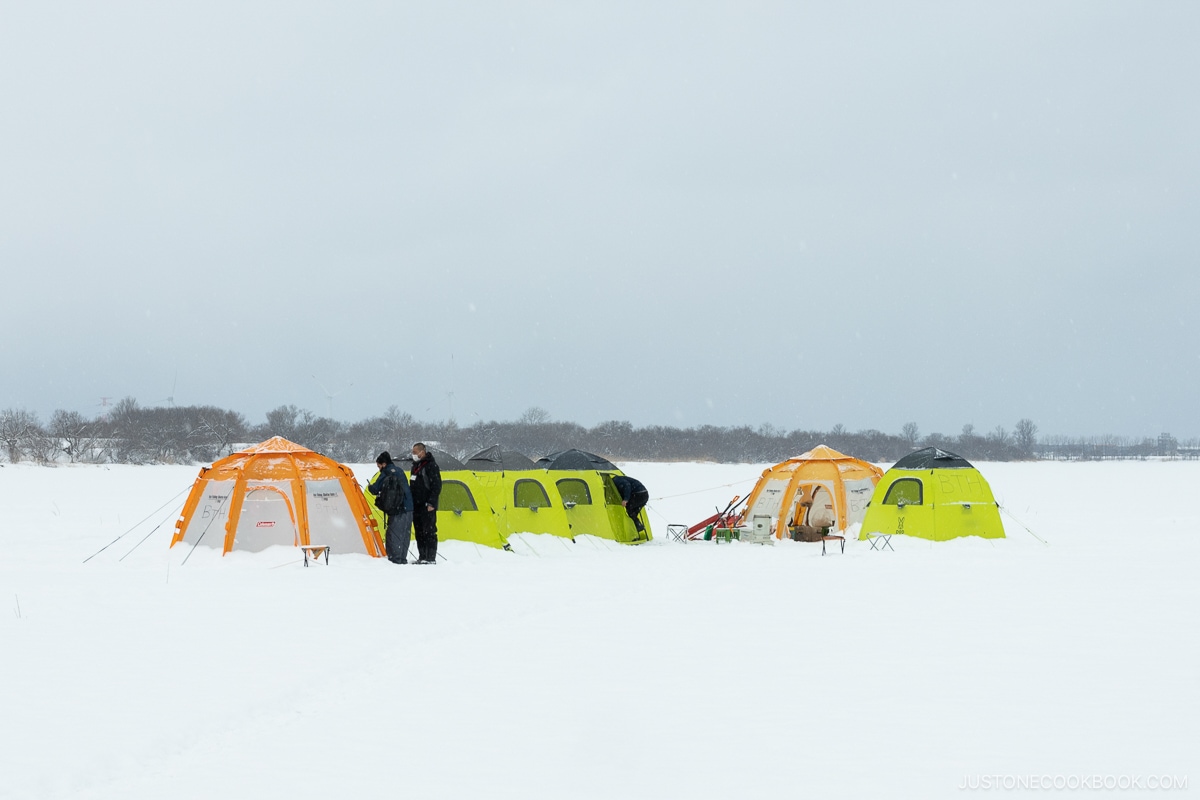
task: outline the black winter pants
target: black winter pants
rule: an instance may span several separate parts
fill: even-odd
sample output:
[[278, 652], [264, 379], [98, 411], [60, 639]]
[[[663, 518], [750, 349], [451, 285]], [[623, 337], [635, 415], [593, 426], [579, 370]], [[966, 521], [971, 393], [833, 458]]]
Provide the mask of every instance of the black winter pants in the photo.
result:
[[644, 532], [644, 526], [639, 517], [639, 512], [645, 507], [649, 500], [649, 496], [648, 492], [635, 492], [626, 505], [626, 511], [633, 521], [636, 529], [640, 532]]
[[436, 518], [436, 511], [428, 511], [423, 504], [418, 506], [414, 512], [414, 528], [419, 560], [433, 563], [436, 559], [437, 543]]

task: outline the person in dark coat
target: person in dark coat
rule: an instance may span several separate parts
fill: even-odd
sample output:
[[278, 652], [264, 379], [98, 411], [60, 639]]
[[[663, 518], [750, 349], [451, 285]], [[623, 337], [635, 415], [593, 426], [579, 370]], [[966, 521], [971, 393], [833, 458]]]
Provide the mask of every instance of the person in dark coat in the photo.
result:
[[415, 535], [418, 551], [419, 564], [436, 564], [437, 538], [436, 517], [442, 482], [439, 467], [423, 443], [415, 443], [412, 449], [413, 464], [411, 472], [411, 488], [415, 511], [414, 516]]
[[640, 519], [639, 511], [647, 505], [649, 498], [649, 493], [645, 486], [635, 478], [620, 475], [612, 477], [613, 483], [622, 499], [622, 504], [625, 508], [627, 513], [633, 521], [638, 532], [644, 534], [644, 526]]
[[393, 563], [406, 565], [412, 532], [414, 504], [408, 481], [402, 470], [396, 466], [388, 451], [382, 451], [376, 461], [380, 476], [372, 483], [368, 483], [367, 490], [373, 495], [378, 497], [384, 477], [388, 475], [394, 475], [403, 491], [403, 509], [400, 513], [385, 515], [385, 543], [387, 558]]

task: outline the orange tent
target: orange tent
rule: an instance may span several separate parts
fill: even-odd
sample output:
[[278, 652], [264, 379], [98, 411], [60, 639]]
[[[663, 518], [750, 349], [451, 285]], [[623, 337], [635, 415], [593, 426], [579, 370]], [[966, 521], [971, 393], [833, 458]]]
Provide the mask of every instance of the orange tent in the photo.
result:
[[221, 548], [223, 554], [232, 550], [259, 551], [273, 545], [328, 545], [334, 553], [358, 552], [380, 558], [384, 553], [379, 531], [351, 469], [335, 461], [278, 436], [233, 454], [201, 470], [177, 522], [171, 543], [200, 544]]
[[750, 525], [756, 516], [770, 516], [776, 538], [787, 536], [787, 527], [804, 524], [843, 530], [855, 523], [861, 523], [874, 488], [882, 476], [882, 470], [869, 463], [843, 454], [821, 444], [812, 450], [765, 470], [749, 497], [746, 508], [739, 517], [739, 524]]

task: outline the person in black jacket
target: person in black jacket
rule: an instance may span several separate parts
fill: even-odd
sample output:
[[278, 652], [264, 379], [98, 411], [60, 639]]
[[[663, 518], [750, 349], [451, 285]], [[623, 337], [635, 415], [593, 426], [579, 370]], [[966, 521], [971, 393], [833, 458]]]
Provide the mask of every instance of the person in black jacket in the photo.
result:
[[442, 482], [439, 467], [423, 443], [417, 442], [412, 449], [413, 464], [411, 472], [411, 491], [414, 503], [414, 521], [415, 535], [418, 551], [418, 564], [432, 564], [436, 562], [437, 541], [436, 517]]
[[649, 500], [649, 493], [645, 486], [635, 478], [617, 475], [613, 477], [613, 483], [622, 499], [622, 504], [633, 521], [638, 532], [644, 533], [644, 526], [640, 519], [639, 513]]
[[395, 475], [398, 480], [397, 486], [403, 491], [403, 510], [396, 514], [386, 514], [385, 533], [385, 546], [388, 559], [393, 563], [406, 565], [412, 533], [413, 502], [408, 481], [401, 470], [396, 466], [388, 451], [383, 451], [377, 458], [376, 464], [379, 470], [379, 476], [375, 482], [367, 484], [367, 490], [378, 498], [385, 476]]

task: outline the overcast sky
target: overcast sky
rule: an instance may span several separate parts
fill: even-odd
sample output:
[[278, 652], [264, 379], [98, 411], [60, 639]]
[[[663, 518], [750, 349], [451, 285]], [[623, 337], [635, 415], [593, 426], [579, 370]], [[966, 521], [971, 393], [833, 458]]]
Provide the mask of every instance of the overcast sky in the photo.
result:
[[1200, 435], [1200, 276], [1200, 5], [1194, 2], [796, 3], [214, 3], [0, 3], [0, 335], [0, 407], [99, 413], [101, 398], [229, 406], [259, 423], [268, 409], [290, 403], [326, 415], [354, 421], [395, 405], [422, 419], [513, 419], [533, 405], [562, 420], [864, 429], [956, 432], [967, 422], [984, 431], [1030, 416], [1046, 434]]

